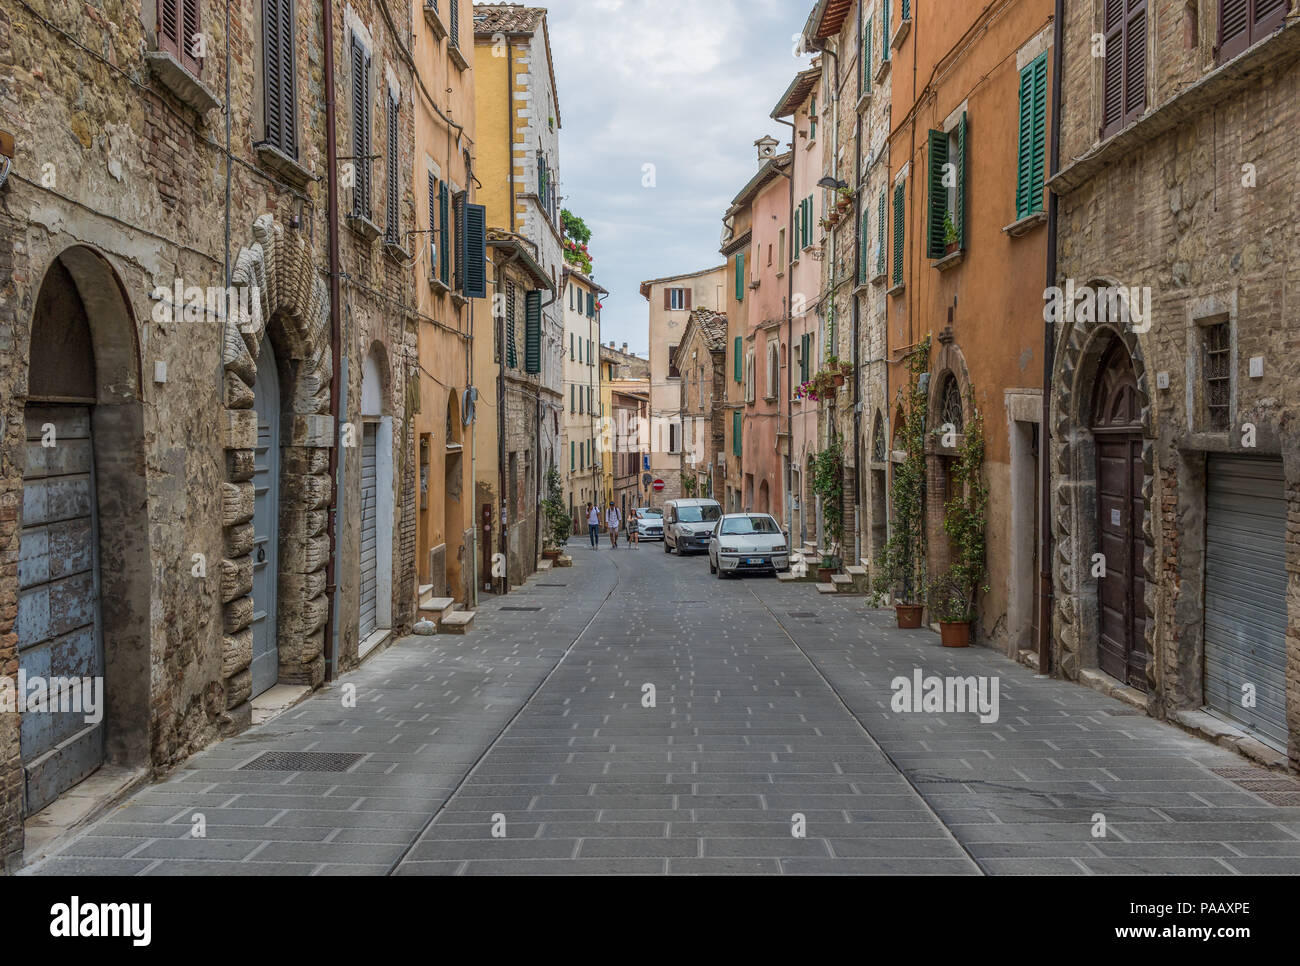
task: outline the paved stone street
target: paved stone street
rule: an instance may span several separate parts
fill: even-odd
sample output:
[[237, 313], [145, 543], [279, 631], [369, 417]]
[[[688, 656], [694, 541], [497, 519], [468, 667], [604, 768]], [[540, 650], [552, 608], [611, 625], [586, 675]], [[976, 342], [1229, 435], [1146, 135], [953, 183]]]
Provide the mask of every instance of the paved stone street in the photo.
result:
[[[984, 649], [944, 650], [930, 631], [898, 631], [891, 612], [870, 610], [862, 598], [818, 596], [812, 584], [781, 584], [765, 576], [719, 582], [708, 574], [707, 559], [667, 557], [658, 544], [596, 552], [573, 540], [574, 567], [540, 574], [505, 599], [485, 601], [470, 635], [407, 638], [279, 718], [206, 750], [169, 778], [140, 792], [27, 873], [73, 874], [912, 873], [919, 874], [1300, 873], [1300, 807], [1273, 804], [1229, 779], [1260, 774], [1241, 759], [1079, 685], [1047, 680]], [[896, 713], [889, 682], [918, 668], [926, 674], [997, 677], [1000, 707], [997, 722], [982, 723], [975, 713]], [[359, 755], [336, 771], [247, 768], [267, 751]]]

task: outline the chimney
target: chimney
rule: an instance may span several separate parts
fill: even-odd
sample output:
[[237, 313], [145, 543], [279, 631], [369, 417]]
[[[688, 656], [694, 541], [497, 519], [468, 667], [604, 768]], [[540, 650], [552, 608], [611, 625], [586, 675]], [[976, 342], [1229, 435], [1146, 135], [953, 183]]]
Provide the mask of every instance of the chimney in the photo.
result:
[[623, 342], [622, 347], [622, 353], [626, 355], [628, 352], [628, 344]]

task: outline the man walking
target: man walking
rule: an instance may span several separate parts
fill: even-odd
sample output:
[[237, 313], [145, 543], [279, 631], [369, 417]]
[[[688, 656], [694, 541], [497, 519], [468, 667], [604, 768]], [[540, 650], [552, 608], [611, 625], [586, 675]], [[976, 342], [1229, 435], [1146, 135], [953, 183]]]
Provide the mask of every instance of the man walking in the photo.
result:
[[617, 548], [618, 544], [618, 535], [621, 522], [621, 516], [614, 502], [610, 501], [608, 509], [606, 513], [606, 524], [611, 540], [611, 548]]
[[589, 535], [592, 549], [598, 549], [598, 538], [600, 522], [600, 517], [598, 508], [593, 503], [587, 503], [587, 519], [589, 530]]

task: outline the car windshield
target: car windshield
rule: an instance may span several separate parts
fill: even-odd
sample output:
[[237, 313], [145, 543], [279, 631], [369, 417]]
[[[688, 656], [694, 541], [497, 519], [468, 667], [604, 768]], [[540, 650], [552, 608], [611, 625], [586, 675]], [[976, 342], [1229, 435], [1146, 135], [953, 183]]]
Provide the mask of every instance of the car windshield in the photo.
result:
[[781, 534], [780, 530], [773, 518], [766, 516], [745, 516], [729, 517], [722, 522], [721, 529], [721, 534], [725, 535], [764, 534]]
[[635, 512], [639, 518], [662, 518], [662, 511], [654, 509], [639, 509]]
[[677, 511], [677, 517], [679, 522], [687, 523], [710, 522], [718, 520], [721, 515], [720, 507], [713, 505], [695, 506], [678, 506]]

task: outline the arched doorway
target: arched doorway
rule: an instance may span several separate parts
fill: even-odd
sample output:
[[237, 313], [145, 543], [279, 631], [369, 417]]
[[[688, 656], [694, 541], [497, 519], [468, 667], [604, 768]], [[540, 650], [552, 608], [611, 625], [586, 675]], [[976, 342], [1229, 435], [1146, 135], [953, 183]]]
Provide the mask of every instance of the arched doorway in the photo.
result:
[[31, 325], [26, 394], [17, 400], [25, 426], [17, 574], [17, 669], [26, 677], [27, 701], [42, 684], [47, 699], [42, 709], [28, 706], [19, 718], [19, 748], [23, 769], [23, 814], [37, 812], [106, 763], [133, 766], [149, 760], [149, 616], [151, 595], [138, 352], [134, 320], [115, 270], [95, 251], [78, 245], [63, 252], [48, 268], [40, 288]]
[[252, 698], [277, 684], [279, 665], [277, 625], [278, 621], [280, 433], [280, 386], [278, 368], [270, 337], [266, 335], [259, 350], [253, 404], [257, 417], [257, 443], [254, 453], [254, 500], [252, 648]]
[[1105, 574], [1098, 579], [1098, 666], [1121, 682], [1147, 690], [1143, 559], [1145, 544], [1142, 532], [1143, 505], [1142, 423], [1137, 381], [1127, 349], [1115, 338], [1102, 354], [1094, 386], [1090, 426], [1094, 439], [1096, 470], [1097, 549], [1103, 556]]
[[387, 412], [387, 370], [382, 346], [372, 346], [363, 364], [362, 376], [360, 445], [361, 455], [359, 534], [359, 653], [368, 652], [367, 639], [392, 628], [392, 582], [394, 501], [393, 472], [392, 417]]
[[760, 482], [758, 496], [757, 511], [761, 513], [770, 513], [769, 502], [769, 482], [765, 479]]
[[883, 551], [887, 538], [887, 483], [888, 441], [881, 411], [877, 411], [874, 419], [871, 443], [871, 467], [869, 480], [870, 492], [868, 496], [871, 516], [870, 524], [871, 544], [869, 551], [870, 559], [874, 562]]

